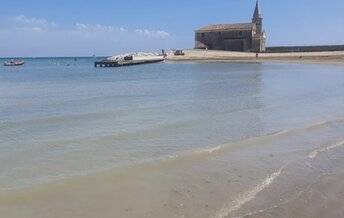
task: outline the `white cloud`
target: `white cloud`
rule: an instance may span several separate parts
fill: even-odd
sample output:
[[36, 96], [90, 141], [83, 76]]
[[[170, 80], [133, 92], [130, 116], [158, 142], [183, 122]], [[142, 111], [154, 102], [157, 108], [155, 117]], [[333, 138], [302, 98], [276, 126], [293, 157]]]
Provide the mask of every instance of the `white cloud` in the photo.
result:
[[56, 28], [57, 26], [57, 24], [53, 22], [49, 22], [48, 20], [39, 18], [31, 17], [27, 17], [23, 15], [17, 15], [19, 16], [8, 17], [7, 19], [10, 24], [15, 26], [18, 27], [23, 27], [23, 28], [27, 27], [44, 28]]
[[130, 31], [123, 27], [105, 26], [106, 25], [96, 24], [94, 25], [90, 24], [78, 23], [74, 26], [76, 27], [76, 31], [80, 31], [90, 33], [88, 34], [106, 33], [110, 34], [115, 33], [128, 33], [126, 34], [134, 33], [138, 35], [141, 35], [141, 37], [150, 38], [155, 38], [162, 39], [166, 38], [170, 36], [169, 33], [166, 32], [162, 30], [155, 30], [141, 29], [137, 29], [134, 31]]
[[32, 27], [31, 29], [34, 31], [40, 31], [43, 30], [39, 27]]
[[44, 25], [48, 23], [48, 21], [44, 19], [32, 18], [25, 17], [24, 15], [21, 15], [13, 17], [13, 19], [19, 22], [30, 24], [37, 25]]
[[127, 32], [127, 30], [125, 28], [121, 27], [118, 29], [122, 32]]
[[140, 29], [136, 29], [135, 33], [136, 32], [138, 34], [143, 35], [154, 38], [165, 38], [169, 37], [169, 33], [166, 32], [161, 30], [154, 30]]
[[107, 26], [99, 24], [94, 25], [90, 24], [78, 23], [75, 26], [77, 31], [97, 32], [110, 32], [108, 33], [120, 32], [124, 33], [129, 31], [123, 27], [121, 27]]
[[[21, 15], [18, 16], [8, 17], [0, 21], [0, 52], [0, 56], [56, 56], [91, 55], [95, 50], [98, 54], [109, 55], [114, 55], [119, 53], [135, 51], [157, 51], [163, 48], [167, 49], [171, 39], [166, 31], [158, 30], [137, 29], [131, 30], [124, 27], [119, 27], [108, 25], [81, 23], [77, 23], [73, 26], [68, 28], [64, 28], [46, 19], [36, 18], [32, 18]], [[11, 45], [6, 42], [16, 40], [16, 46]]]
[[135, 33], [142, 36], [150, 38], [157, 38], [162, 39], [166, 38], [170, 36], [166, 31], [160, 30], [150, 30], [142, 28], [131, 31], [123, 27], [118, 27], [107, 25], [96, 24], [80, 23], [76, 23], [74, 28], [70, 29], [57, 29], [58, 25], [54, 22], [52, 22], [46, 19], [40, 18], [31, 17], [27, 17], [23, 15], [19, 15], [17, 16], [7, 17], [6, 22], [7, 28], [11, 29], [23, 29], [28, 30], [38, 31], [42, 30], [55, 29], [59, 31], [72, 31], [83, 32], [88, 34], [109, 33]]
[[76, 26], [77, 29], [82, 30], [89, 30], [90, 27], [89, 24], [83, 24], [77, 23]]

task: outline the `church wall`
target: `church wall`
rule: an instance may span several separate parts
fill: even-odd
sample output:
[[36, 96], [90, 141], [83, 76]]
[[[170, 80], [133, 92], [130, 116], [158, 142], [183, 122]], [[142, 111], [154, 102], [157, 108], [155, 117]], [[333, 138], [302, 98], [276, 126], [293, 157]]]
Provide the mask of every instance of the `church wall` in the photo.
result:
[[[252, 47], [252, 31], [251, 29], [249, 30], [226, 30], [222, 31], [204, 32], [196, 32], [195, 37], [196, 41], [199, 41], [205, 44], [210, 48], [208, 49], [219, 50], [225, 50], [246, 51], [250, 51]], [[235, 45], [235, 42], [238, 42], [238, 45]], [[238, 48], [242, 47], [242, 49]]]
[[209, 49], [212, 49], [212, 43], [211, 36], [211, 32], [201, 32], [203, 33], [197, 32], [195, 35], [195, 40], [203, 43], [209, 47]]
[[253, 40], [252, 47], [252, 51], [255, 52], [260, 52], [261, 50], [261, 39], [260, 37], [258, 38], [254, 38]]

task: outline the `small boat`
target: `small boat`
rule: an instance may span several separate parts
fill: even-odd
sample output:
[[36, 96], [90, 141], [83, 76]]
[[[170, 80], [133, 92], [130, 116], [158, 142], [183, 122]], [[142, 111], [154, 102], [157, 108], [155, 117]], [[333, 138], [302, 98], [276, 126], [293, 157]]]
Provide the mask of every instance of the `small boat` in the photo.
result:
[[20, 66], [25, 64], [25, 61], [16, 61], [12, 60], [10, 62], [6, 62], [5, 61], [4, 66]]

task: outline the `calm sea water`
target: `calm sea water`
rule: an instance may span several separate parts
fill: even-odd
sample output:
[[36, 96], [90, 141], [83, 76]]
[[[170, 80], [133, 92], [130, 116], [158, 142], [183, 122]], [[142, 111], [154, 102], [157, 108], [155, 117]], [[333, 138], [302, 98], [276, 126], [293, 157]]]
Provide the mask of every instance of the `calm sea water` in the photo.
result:
[[[310, 126], [320, 122], [341, 120], [344, 116], [344, 68], [340, 66], [288, 64], [274, 63], [168, 63], [116, 68], [93, 68], [92, 58], [46, 58], [44, 59], [27, 59], [25, 67], [0, 67], [0, 191], [22, 188], [66, 178], [155, 161], [161, 160], [211, 149], [223, 144], [272, 134], [281, 131]], [[340, 130], [337, 126], [336, 137], [340, 137]], [[275, 148], [283, 151], [282, 146]]]

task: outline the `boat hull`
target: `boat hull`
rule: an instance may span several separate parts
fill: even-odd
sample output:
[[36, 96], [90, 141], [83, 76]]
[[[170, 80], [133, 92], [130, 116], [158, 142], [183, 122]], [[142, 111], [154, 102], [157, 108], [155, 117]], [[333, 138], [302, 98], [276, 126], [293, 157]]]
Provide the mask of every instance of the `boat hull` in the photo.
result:
[[4, 66], [21, 66], [25, 64], [25, 62], [23, 61], [20, 61], [16, 62], [6, 62], [5, 61]]

